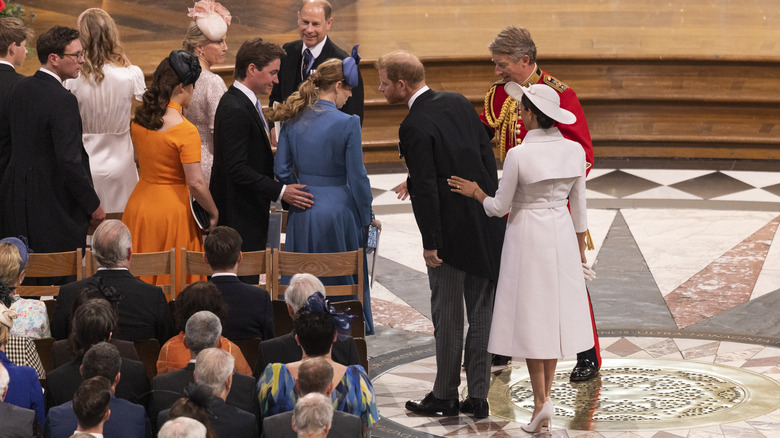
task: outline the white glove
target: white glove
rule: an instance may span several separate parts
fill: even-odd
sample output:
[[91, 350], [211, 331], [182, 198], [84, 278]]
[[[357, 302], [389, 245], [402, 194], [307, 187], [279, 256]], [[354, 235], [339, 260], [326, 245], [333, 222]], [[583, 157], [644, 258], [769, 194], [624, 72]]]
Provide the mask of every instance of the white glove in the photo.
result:
[[584, 263], [582, 263], [584, 277], [586, 281], [591, 281], [595, 279], [596, 277], [596, 272], [590, 267], [589, 267]]

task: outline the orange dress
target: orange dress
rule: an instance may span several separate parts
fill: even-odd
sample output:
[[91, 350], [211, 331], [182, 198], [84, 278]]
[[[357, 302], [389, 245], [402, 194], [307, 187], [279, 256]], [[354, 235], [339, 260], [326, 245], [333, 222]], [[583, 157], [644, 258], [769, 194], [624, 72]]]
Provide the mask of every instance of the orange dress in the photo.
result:
[[[203, 251], [201, 232], [191, 214], [189, 203], [189, 192], [182, 164], [199, 163], [201, 158], [201, 144], [197, 128], [184, 118], [184, 121], [163, 132], [149, 130], [135, 123], [131, 123], [131, 135], [139, 161], [139, 180], [128, 201], [122, 219], [131, 231], [133, 251], [137, 253], [166, 251], [172, 248], [185, 248], [189, 251]], [[162, 275], [141, 279], [151, 284], [171, 284], [169, 275]], [[172, 100], [168, 106], [181, 111], [181, 107]], [[207, 279], [201, 276], [193, 276], [188, 282]], [[180, 262], [177, 256], [176, 268], [179, 273]]]

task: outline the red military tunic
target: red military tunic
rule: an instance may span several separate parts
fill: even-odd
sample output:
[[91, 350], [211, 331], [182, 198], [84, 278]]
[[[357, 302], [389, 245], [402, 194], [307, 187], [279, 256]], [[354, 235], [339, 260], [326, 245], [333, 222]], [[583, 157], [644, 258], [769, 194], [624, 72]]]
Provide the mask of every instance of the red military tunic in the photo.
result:
[[[504, 88], [504, 83], [495, 83], [488, 92], [485, 98], [485, 103], [480, 118], [493, 132], [500, 151], [500, 158], [502, 163], [508, 150], [521, 143], [527, 132], [523, 123], [518, 114], [518, 108], [517, 101], [509, 97]], [[594, 162], [594, 158], [592, 142], [584, 113], [575, 92], [560, 81], [544, 72], [537, 66], [534, 73], [524, 82], [520, 85], [526, 87], [532, 84], [546, 84], [558, 92], [560, 97], [560, 106], [574, 114], [578, 120], [572, 125], [555, 124], [565, 138], [575, 141], [582, 145], [585, 152], [588, 165], [588, 173]]]

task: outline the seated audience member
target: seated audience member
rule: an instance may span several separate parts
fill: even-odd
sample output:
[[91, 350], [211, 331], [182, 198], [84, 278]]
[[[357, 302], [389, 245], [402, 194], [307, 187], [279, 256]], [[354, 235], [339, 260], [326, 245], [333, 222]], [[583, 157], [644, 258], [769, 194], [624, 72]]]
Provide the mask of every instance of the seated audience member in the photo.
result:
[[[70, 318], [71, 320], [80, 306], [90, 300], [95, 299], [104, 300], [108, 302], [112, 309], [113, 319], [113, 324], [110, 328], [107, 324], [104, 328], [109, 331], [103, 333], [99, 337], [115, 346], [119, 350], [120, 354], [123, 358], [140, 361], [140, 359], [135, 348], [134, 343], [130, 341], [121, 340], [113, 338], [113, 334], [117, 329], [118, 322], [117, 310], [118, 302], [121, 298], [118, 291], [114, 288], [110, 286], [101, 286], [103, 281], [99, 279], [94, 283], [87, 283], [82, 290], [77, 293], [72, 305], [71, 314]], [[73, 345], [75, 333], [73, 330], [67, 339], [54, 341], [52, 348], [53, 366], [56, 368], [76, 358], [76, 353]]]
[[[210, 395], [208, 390], [193, 383], [185, 389], [185, 396], [177, 400], [168, 412], [168, 421], [177, 418], [189, 418], [195, 420], [206, 427], [206, 438], [219, 438], [213, 428], [207, 409], [207, 402]], [[162, 433], [161, 428], [157, 437]]]
[[[152, 402], [149, 409], [150, 418], [155, 419], [160, 411], [171, 407], [175, 401], [184, 396], [184, 389], [190, 384], [194, 382], [194, 373], [196, 365], [196, 358], [200, 352], [208, 348], [219, 348], [221, 333], [221, 324], [219, 318], [209, 311], [200, 311], [190, 317], [185, 327], [185, 343], [191, 353], [191, 360], [184, 368], [156, 376], [152, 381]], [[228, 404], [250, 412], [255, 412], [257, 404], [255, 378], [235, 372], [232, 388], [226, 400]]]
[[[259, 376], [269, 363], [288, 363], [302, 360], [302, 350], [295, 339], [295, 333], [292, 332], [269, 340], [262, 341], [258, 351], [258, 359], [255, 368], [255, 377]], [[289, 315], [294, 320], [297, 311], [304, 306], [308, 298], [316, 292], [324, 293], [325, 288], [318, 278], [308, 273], [298, 273], [291, 278], [289, 286], [284, 295]], [[340, 335], [333, 346], [332, 357], [334, 361], [344, 365], [356, 365], [360, 363], [356, 344], [350, 335]]]
[[8, 373], [4, 366], [0, 363], [0, 424], [2, 424], [2, 431], [0, 431], [0, 436], [11, 438], [28, 438], [34, 436], [39, 436], [36, 432], [35, 411], [19, 407], [4, 401], [9, 386], [10, 378]]
[[[323, 358], [315, 358], [302, 363], [299, 368], [296, 383], [296, 388], [301, 396], [305, 397], [309, 394], [320, 393], [330, 403], [330, 397], [334, 386], [332, 382], [333, 378], [333, 369], [329, 362]], [[360, 417], [340, 411], [332, 410], [332, 420], [330, 430], [326, 435], [332, 438], [359, 438], [363, 437]], [[289, 411], [268, 417], [263, 420], [263, 438], [296, 438], [297, 434], [292, 425], [293, 412]], [[299, 399], [296, 408], [300, 403], [302, 399]]]
[[158, 438], [207, 438], [207, 429], [203, 424], [196, 420], [186, 417], [179, 417], [166, 421], [158, 433]]
[[4, 366], [12, 382], [9, 386], [4, 401], [22, 408], [31, 409], [36, 412], [36, 419], [39, 425], [43, 425], [45, 421], [45, 411], [43, 393], [37, 374], [33, 368], [26, 366], [18, 366], [12, 363], [5, 354], [6, 347], [16, 314], [13, 309], [9, 309], [0, 301], [0, 364]]
[[70, 329], [69, 312], [75, 296], [88, 283], [93, 283], [100, 278], [104, 286], [114, 287], [123, 297], [118, 307], [119, 326], [113, 337], [120, 339], [132, 341], [156, 338], [162, 345], [173, 333], [170, 313], [167, 301], [161, 287], [150, 285], [134, 277], [129, 271], [132, 252], [130, 231], [120, 220], [105, 220], [95, 231], [92, 238], [92, 251], [99, 267], [97, 273], [89, 278], [62, 286], [58, 298], [58, 307], [52, 323], [52, 335], [57, 339], [63, 339], [67, 337]]
[[[102, 342], [92, 346], [84, 356], [81, 368], [81, 374], [84, 380], [74, 394], [79, 393], [80, 388], [96, 378], [105, 380], [109, 384], [111, 417], [105, 426], [106, 436], [132, 438], [145, 436], [151, 438], [152, 430], [143, 406], [115, 397], [116, 388], [122, 377], [120, 370], [123, 362], [116, 347], [106, 342]], [[74, 401], [51, 407], [48, 413], [45, 430], [45, 438], [67, 438], [75, 428], [77, 420], [76, 409], [76, 395], [74, 395]], [[81, 423], [80, 416], [77, 422]]]
[[302, 360], [286, 364], [280, 363], [269, 364], [259, 378], [258, 387], [258, 395], [260, 406], [260, 414], [262, 418], [292, 410], [300, 394], [295, 386], [301, 364], [313, 358], [323, 358], [332, 366], [334, 374], [332, 381], [334, 388], [330, 396], [337, 410], [359, 416], [367, 428], [371, 428], [379, 418], [372, 385], [362, 365], [345, 366], [332, 360], [331, 351], [338, 334], [337, 328], [342, 331], [349, 331], [348, 317], [344, 314], [337, 312], [326, 302], [321, 293], [317, 292], [308, 299], [305, 306], [298, 310], [294, 323], [295, 333], [303, 351]]
[[[221, 292], [215, 285], [209, 282], [199, 281], [188, 286], [178, 295], [175, 301], [174, 320], [180, 332], [162, 346], [157, 363], [157, 372], [161, 374], [184, 368], [191, 359], [191, 355], [184, 342], [184, 334], [185, 324], [194, 313], [205, 310], [214, 313], [223, 321], [226, 315], [226, 305]], [[223, 336], [220, 339], [220, 347], [232, 355], [235, 360], [237, 372], [248, 375], [252, 375], [252, 371], [238, 346]]]
[[[109, 380], [102, 377], [93, 377], [83, 382], [76, 391], [72, 405], [68, 407], [77, 421], [75, 432], [72, 436], [76, 437], [83, 436], [89, 436], [97, 438], [102, 438], [105, 424], [110, 418], [112, 414], [117, 415], [111, 412], [112, 395], [110, 390], [111, 384]], [[109, 436], [119, 436], [113, 435], [109, 434]], [[66, 437], [70, 435], [62, 435]]]
[[242, 282], [237, 275], [238, 266], [242, 259], [241, 248], [242, 240], [238, 232], [228, 226], [219, 226], [209, 233], [205, 240], [204, 247], [204, 259], [211, 267], [213, 271], [210, 281], [219, 288], [227, 305], [227, 314], [223, 328], [223, 335], [233, 341], [240, 339], [259, 337], [263, 339], [270, 339], [274, 337], [274, 331], [273, 310], [270, 296], [266, 290]]
[[328, 436], [331, 429], [332, 419], [334, 410], [329, 398], [319, 393], [311, 393], [299, 399], [295, 406], [292, 421], [292, 427], [300, 438], [324, 438]]
[[[103, 299], [92, 299], [79, 307], [73, 319], [73, 327], [70, 338], [76, 355], [74, 359], [60, 366], [48, 373], [46, 397], [46, 401], [49, 408], [63, 404], [71, 400], [75, 391], [82, 380], [80, 369], [85, 355], [93, 345], [107, 341], [116, 324], [116, 317], [109, 303]], [[126, 359], [121, 361], [121, 379], [116, 388], [116, 396], [134, 403], [145, 404], [144, 395], [149, 392], [149, 382], [144, 364], [138, 361]]]
[[[236, 437], [257, 438], [258, 434], [255, 415], [227, 404], [225, 401], [231, 389], [233, 379], [234, 361], [233, 357], [222, 349], [210, 348], [202, 351], [198, 356], [196, 361], [195, 374], [196, 387], [188, 389], [189, 397], [198, 400], [197, 403], [205, 407], [212, 425], [218, 437], [223, 438], [232, 438]], [[168, 417], [168, 410], [160, 412], [157, 423], [161, 426]]]
[[32, 367], [38, 375], [39, 379], [46, 379], [46, 373], [44, 369], [34, 341], [32, 339], [24, 337], [19, 337], [10, 335], [5, 348], [5, 353], [9, 360], [16, 365]]
[[51, 336], [47, 310], [44, 302], [36, 299], [26, 299], [16, 295], [16, 288], [20, 286], [25, 276], [25, 268], [30, 251], [25, 242], [18, 238], [9, 238], [0, 239], [0, 300], [8, 307], [14, 309], [18, 316], [11, 331], [11, 336], [39, 339]]

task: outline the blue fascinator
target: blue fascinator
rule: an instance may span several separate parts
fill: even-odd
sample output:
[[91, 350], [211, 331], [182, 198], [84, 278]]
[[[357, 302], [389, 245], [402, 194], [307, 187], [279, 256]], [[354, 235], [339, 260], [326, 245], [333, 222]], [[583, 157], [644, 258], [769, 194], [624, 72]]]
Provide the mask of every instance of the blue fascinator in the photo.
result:
[[320, 292], [316, 292], [308, 298], [305, 307], [311, 312], [328, 314], [332, 316], [339, 334], [350, 335], [351, 316], [337, 310], [330, 304]]
[[346, 58], [342, 60], [343, 66], [343, 72], [345, 79], [346, 84], [352, 88], [357, 87], [359, 83], [358, 70], [358, 65], [361, 59], [360, 55], [358, 53], [358, 49], [359, 45], [355, 45], [352, 50], [351, 56]]
[[21, 260], [19, 270], [19, 274], [24, 270], [29, 254], [34, 252], [29, 248], [27, 238], [23, 236], [17, 237], [8, 237], [1, 240], [0, 239], [0, 243], [8, 243], [12, 244], [17, 247], [20, 254]]

